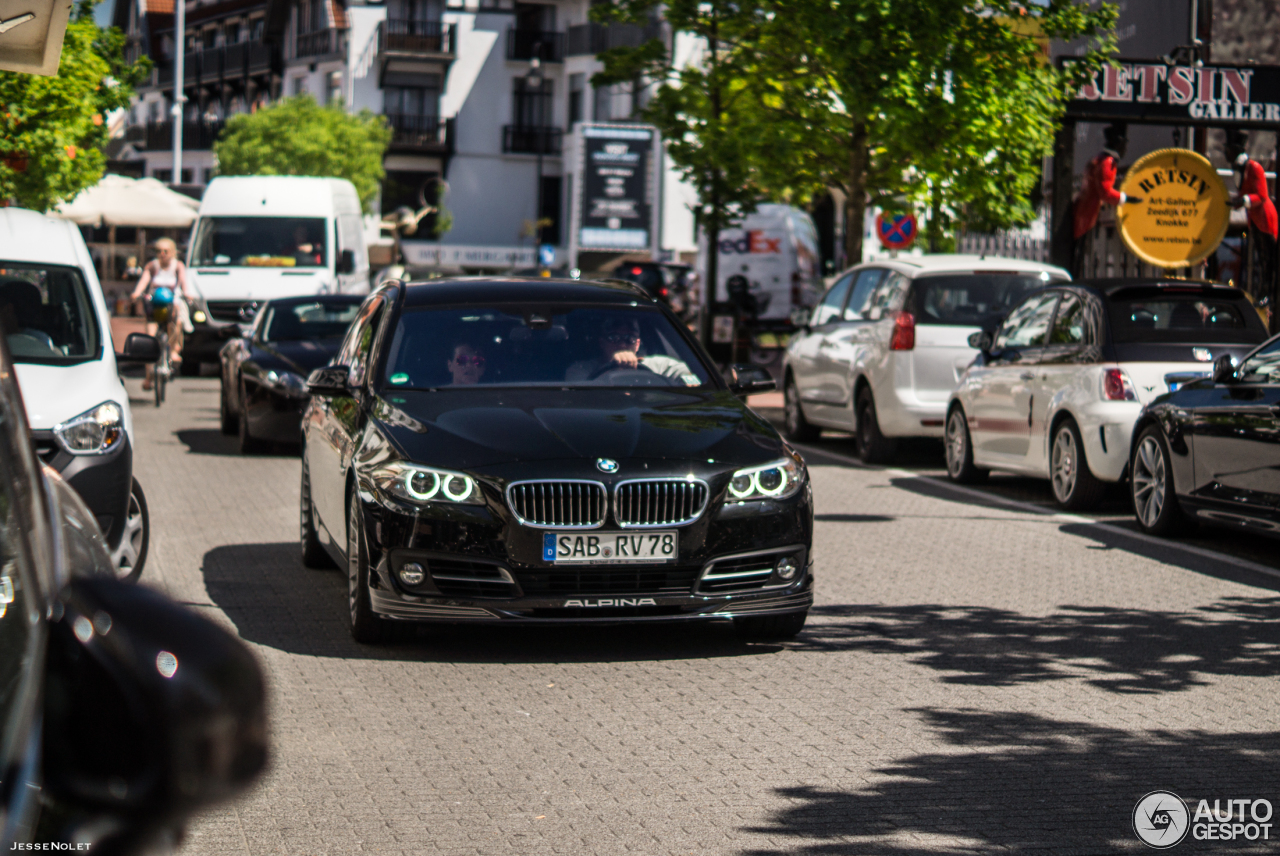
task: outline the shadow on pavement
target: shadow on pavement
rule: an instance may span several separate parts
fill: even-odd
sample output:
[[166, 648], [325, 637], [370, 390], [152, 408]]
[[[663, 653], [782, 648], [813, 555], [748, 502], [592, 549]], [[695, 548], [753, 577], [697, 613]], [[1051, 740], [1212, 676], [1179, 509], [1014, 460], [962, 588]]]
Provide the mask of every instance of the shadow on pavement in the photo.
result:
[[1080, 679], [1100, 689], [1117, 694], [1161, 694], [1205, 686], [1222, 677], [1280, 677], [1280, 597], [1232, 597], [1187, 613], [1090, 606], [1064, 606], [1051, 615], [1029, 615], [989, 607], [917, 604], [900, 606], [858, 605], [815, 607], [810, 614], [827, 620], [811, 623], [792, 649], [856, 651], [900, 656], [936, 671], [944, 684], [1001, 687]]
[[176, 437], [188, 448], [189, 453], [195, 454], [252, 458], [261, 457], [274, 457], [297, 458], [300, 453], [297, 446], [291, 446], [287, 444], [274, 444], [265, 451], [251, 455], [243, 455], [239, 450], [239, 442], [237, 437], [224, 435], [217, 429], [185, 429], [174, 432]]
[[[912, 710], [946, 747], [941, 751], [904, 757], [874, 771], [884, 778], [857, 792], [809, 785], [775, 789], [775, 794], [793, 803], [762, 825], [745, 830], [790, 842], [776, 847], [741, 850], [742, 856], [772, 856], [778, 854], [893, 856], [946, 852], [1088, 854], [1147, 851], [1131, 828], [1132, 811], [1140, 798], [1154, 789], [1169, 789], [1187, 802], [1193, 819], [1199, 799], [1271, 798], [1276, 764], [1280, 762], [1280, 732], [1147, 731], [1046, 718], [1032, 713], [927, 708]], [[1274, 841], [1197, 841], [1189, 833], [1178, 851], [1262, 852], [1274, 849]]]
[[695, 626], [675, 625], [586, 627], [406, 626], [407, 639], [384, 646], [363, 646], [350, 639], [346, 616], [346, 577], [337, 570], [315, 571], [302, 567], [296, 542], [228, 545], [212, 549], [203, 557], [202, 572], [209, 597], [231, 620], [244, 640], [290, 653], [351, 659], [378, 659], [476, 663], [617, 662], [724, 657], [776, 653], [781, 646], [741, 643], [727, 622]]
[[892, 522], [898, 518], [892, 516], [873, 514], [833, 513], [827, 514], [814, 514], [814, 520], [822, 522], [855, 523], [884, 522]]

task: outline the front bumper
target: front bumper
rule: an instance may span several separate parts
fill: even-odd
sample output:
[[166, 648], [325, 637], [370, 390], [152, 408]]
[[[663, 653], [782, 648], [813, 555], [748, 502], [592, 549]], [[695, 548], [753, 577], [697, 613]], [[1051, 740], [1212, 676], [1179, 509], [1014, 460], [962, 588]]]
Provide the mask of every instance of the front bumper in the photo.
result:
[[[699, 520], [681, 528], [677, 560], [664, 564], [558, 564], [541, 559], [543, 529], [524, 526], [505, 516], [498, 507], [456, 506], [425, 511], [416, 516], [395, 512], [367, 497], [361, 501], [371, 560], [370, 601], [373, 612], [388, 618], [426, 622], [464, 623], [609, 624], [727, 620], [739, 616], [805, 612], [813, 604], [812, 503], [809, 484], [790, 500], [710, 506]], [[396, 574], [408, 562], [420, 563], [427, 572], [423, 584], [409, 588]], [[792, 557], [800, 570], [793, 580], [783, 581], [773, 569], [782, 557]]]
[[124, 529], [132, 484], [132, 450], [128, 435], [113, 450], [101, 455], [74, 455], [64, 449], [51, 430], [33, 430], [31, 433], [37, 454], [43, 463], [53, 468], [79, 494], [94, 516], [110, 547], [115, 548]]

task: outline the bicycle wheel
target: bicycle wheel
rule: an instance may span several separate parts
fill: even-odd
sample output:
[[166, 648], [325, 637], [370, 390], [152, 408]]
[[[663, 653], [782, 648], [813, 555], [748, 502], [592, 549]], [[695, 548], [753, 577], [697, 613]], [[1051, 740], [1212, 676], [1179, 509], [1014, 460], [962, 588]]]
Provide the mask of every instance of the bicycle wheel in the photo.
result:
[[169, 373], [169, 347], [167, 334], [161, 331], [158, 336], [160, 347], [160, 357], [153, 370], [154, 379], [153, 383], [156, 407], [160, 407], [164, 400], [165, 392], [165, 386]]

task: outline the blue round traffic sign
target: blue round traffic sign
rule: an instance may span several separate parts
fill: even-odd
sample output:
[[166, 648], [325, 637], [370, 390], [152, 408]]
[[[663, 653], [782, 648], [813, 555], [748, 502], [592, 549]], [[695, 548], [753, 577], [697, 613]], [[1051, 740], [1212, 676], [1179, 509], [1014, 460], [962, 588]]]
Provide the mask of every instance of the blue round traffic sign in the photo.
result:
[[877, 235], [883, 246], [890, 249], [903, 249], [911, 246], [915, 241], [918, 232], [916, 216], [912, 214], [887, 214], [882, 213], [877, 215], [875, 223]]

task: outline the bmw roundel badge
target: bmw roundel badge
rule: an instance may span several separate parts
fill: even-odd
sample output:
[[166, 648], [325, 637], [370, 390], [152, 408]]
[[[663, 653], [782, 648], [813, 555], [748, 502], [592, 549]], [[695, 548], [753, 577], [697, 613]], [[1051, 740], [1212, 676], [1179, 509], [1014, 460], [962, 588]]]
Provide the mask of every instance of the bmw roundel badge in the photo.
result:
[[618, 462], [612, 459], [602, 457], [597, 459], [596, 464], [597, 468], [602, 472], [608, 474], [612, 474], [617, 472], [619, 468]]

